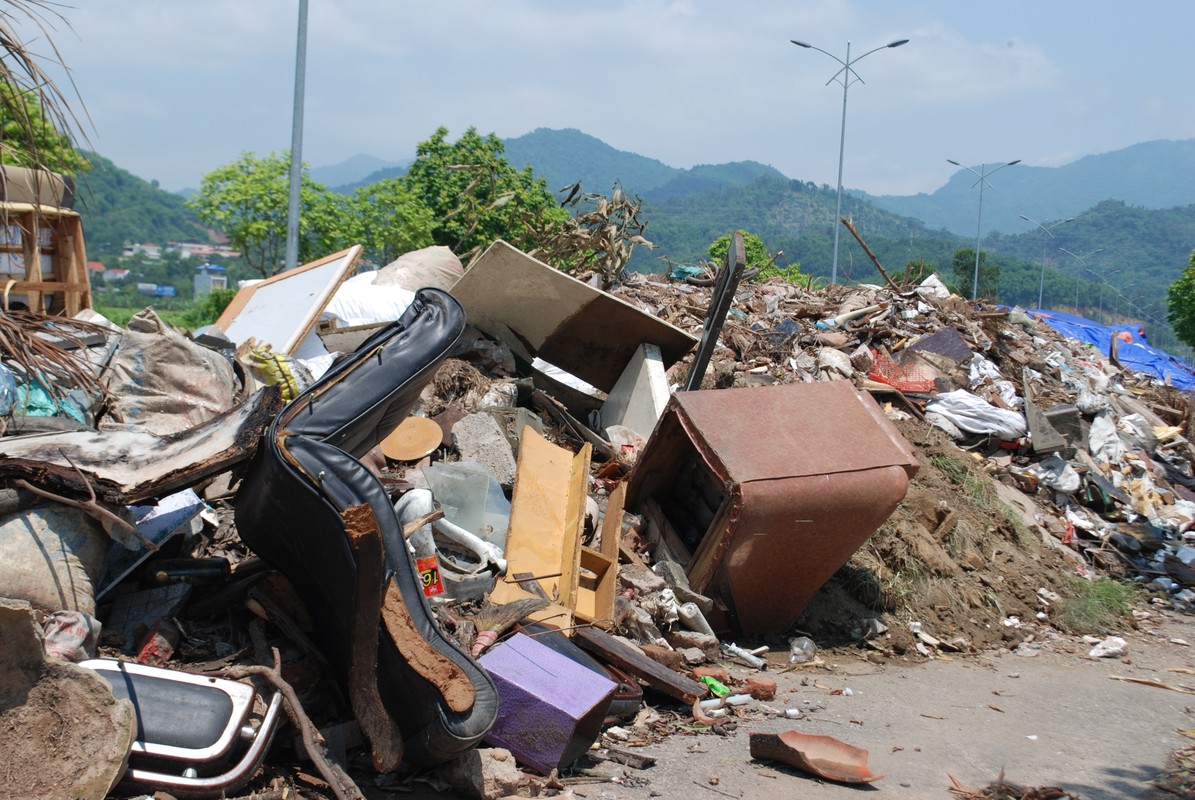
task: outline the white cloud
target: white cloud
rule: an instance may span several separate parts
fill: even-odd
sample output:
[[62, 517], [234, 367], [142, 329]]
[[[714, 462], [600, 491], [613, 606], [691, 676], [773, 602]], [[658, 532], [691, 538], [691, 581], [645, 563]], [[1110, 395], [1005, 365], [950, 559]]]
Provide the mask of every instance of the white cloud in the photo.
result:
[[[773, 165], [793, 178], [835, 183], [842, 107], [841, 87], [826, 84], [838, 67], [829, 56], [789, 44], [798, 37], [843, 58], [848, 39], [854, 56], [896, 38], [911, 39], [904, 48], [878, 51], [856, 65], [863, 80], [849, 91], [844, 182], [877, 193], [932, 191], [952, 173], [946, 158], [978, 162], [1020, 157], [1030, 164], [1046, 165], [1151, 139], [1195, 137], [1195, 116], [1185, 59], [1195, 6], [1167, 4], [1163, 25], [1148, 22], [1142, 9], [1099, 0], [1062, 0], [1046, 5], [1013, 0], [997, 15], [982, 5], [934, 0], [897, 4], [855, 0], [746, 0], [732, 6], [707, 0], [616, 0], [598, 5], [531, 0], [400, 3], [377, 0], [310, 0], [304, 154], [310, 164], [332, 164], [361, 151], [391, 160], [406, 157], [441, 124], [457, 135], [469, 126], [513, 137], [539, 127], [578, 128], [611, 144], [679, 167], [750, 159]], [[280, 150], [289, 147], [297, 7], [295, 0], [98, 0], [64, 12], [74, 29], [55, 36], [95, 124], [93, 143], [125, 168], [174, 188], [196, 184], [203, 173], [247, 150]]]

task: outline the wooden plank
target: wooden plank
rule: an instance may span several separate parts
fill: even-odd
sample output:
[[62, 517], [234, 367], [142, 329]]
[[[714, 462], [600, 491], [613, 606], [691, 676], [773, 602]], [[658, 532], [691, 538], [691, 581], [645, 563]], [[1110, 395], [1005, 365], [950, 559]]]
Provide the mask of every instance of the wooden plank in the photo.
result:
[[[19, 215], [19, 226], [21, 230], [22, 245], [26, 279], [31, 285], [36, 285], [42, 282], [37, 217], [31, 212], [26, 212]], [[27, 293], [27, 299], [30, 310], [40, 314], [44, 312], [42, 297], [43, 292], [31, 288]]]
[[573, 641], [587, 651], [644, 681], [653, 688], [667, 695], [690, 705], [707, 695], [706, 687], [659, 664], [636, 650], [597, 628], [581, 627], [574, 632]]

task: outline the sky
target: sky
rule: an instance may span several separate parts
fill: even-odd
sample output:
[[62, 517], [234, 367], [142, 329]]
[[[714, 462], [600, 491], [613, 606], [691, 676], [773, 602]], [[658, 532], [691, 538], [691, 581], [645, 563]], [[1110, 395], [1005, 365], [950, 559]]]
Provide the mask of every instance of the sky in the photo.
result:
[[[575, 128], [611, 145], [679, 168], [748, 160], [769, 164], [791, 178], [836, 186], [844, 94], [835, 78], [849, 47], [856, 77], [847, 91], [843, 186], [876, 194], [934, 192], [957, 170], [947, 159], [975, 167], [1014, 160], [1049, 168], [1146, 141], [1195, 139], [1195, 85], [1189, 60], [1195, 4], [1184, 0], [920, 0], [737, 0], [606, 0], [600, 4], [560, 0], [309, 0], [302, 155], [312, 167], [334, 165], [360, 152], [391, 161], [413, 158], [416, 145], [444, 126], [453, 140], [469, 127], [510, 139], [538, 128]], [[28, 23], [17, 28], [46, 63], [57, 49], [63, 66], [50, 69], [73, 103], [89, 146], [125, 169], [170, 191], [198, 186], [204, 174], [249, 152], [285, 151], [291, 144], [299, 0], [81, 0], [59, 7], [64, 20], [49, 19], [49, 40]], [[793, 46], [800, 39], [826, 52]]]

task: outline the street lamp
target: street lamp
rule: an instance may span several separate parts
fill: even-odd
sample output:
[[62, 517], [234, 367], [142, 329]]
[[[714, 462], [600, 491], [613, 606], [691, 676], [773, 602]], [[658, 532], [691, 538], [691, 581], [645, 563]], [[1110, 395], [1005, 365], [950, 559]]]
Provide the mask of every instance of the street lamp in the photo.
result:
[[977, 230], [972, 301], [977, 300], [980, 257], [980, 245], [983, 193], [987, 177], [1003, 168], [1020, 163], [1019, 159], [1002, 164], [989, 171], [985, 169], [985, 165], [981, 164], [978, 172], [970, 167], [965, 166], [954, 160], [947, 158], [947, 163], [966, 169], [979, 178], [974, 185], [978, 185], [980, 190], [977, 220]]
[[1076, 274], [1075, 307], [1075, 314], [1079, 315], [1079, 285], [1081, 281], [1083, 268], [1085, 270], [1085, 260], [1092, 255], [1102, 251], [1104, 248], [1099, 248], [1082, 255], [1079, 255], [1065, 248], [1059, 248], [1061, 252], [1067, 253], [1078, 260], [1079, 264]]
[[851, 66], [867, 56], [882, 49], [895, 48], [908, 43], [908, 39], [897, 40], [871, 50], [852, 59], [850, 53], [851, 44], [848, 39], [845, 61], [825, 50], [803, 41], [792, 39], [793, 44], [803, 48], [816, 50], [832, 58], [841, 65], [841, 69], [827, 81], [826, 86], [838, 79], [843, 87], [843, 103], [838, 171], [836, 212], [833, 225], [833, 250], [831, 284], [837, 283], [837, 275], [842, 197], [846, 115], [848, 90], [853, 80], [862, 83], [861, 79]]
[[[1108, 278], [1116, 275], [1122, 272], [1123, 268], [1118, 268], [1099, 275], [1100, 281], [1099, 304], [1099, 319], [1102, 324], [1107, 324], [1107, 320], [1104, 318], [1102, 298], [1104, 286], [1111, 286], [1108, 282]], [[1092, 274], [1097, 274], [1093, 272]]]
[[[1033, 224], [1039, 228], [1051, 239], [1053, 239], [1052, 229], [1075, 219], [1074, 217], [1063, 219], [1047, 225], [1037, 221], [1021, 213], [1020, 218]], [[1046, 255], [1047, 237], [1042, 237], [1042, 257], [1041, 274], [1039, 282], [1039, 297], [1037, 308], [1042, 310], [1043, 306], [1044, 276], [1046, 265]]]

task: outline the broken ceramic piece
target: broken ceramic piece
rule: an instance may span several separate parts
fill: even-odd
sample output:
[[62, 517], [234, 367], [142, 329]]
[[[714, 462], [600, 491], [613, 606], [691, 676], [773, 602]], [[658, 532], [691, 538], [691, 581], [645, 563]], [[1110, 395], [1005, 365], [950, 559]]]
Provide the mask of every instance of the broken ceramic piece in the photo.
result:
[[868, 783], [881, 779], [881, 775], [872, 774], [867, 764], [868, 751], [850, 745], [828, 736], [801, 733], [797, 731], [785, 731], [777, 734], [759, 733], [750, 733], [750, 753], [753, 758], [776, 761], [830, 780], [846, 783]]

